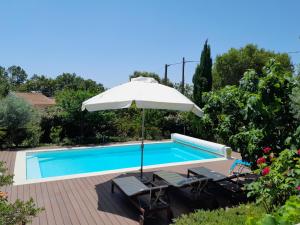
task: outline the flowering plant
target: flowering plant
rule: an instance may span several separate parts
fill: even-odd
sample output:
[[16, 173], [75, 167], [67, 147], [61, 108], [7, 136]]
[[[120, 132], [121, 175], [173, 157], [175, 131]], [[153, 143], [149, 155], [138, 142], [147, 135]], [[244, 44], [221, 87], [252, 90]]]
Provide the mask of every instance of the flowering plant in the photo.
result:
[[262, 165], [260, 164], [266, 163], [266, 159], [263, 157], [261, 157], [257, 159], [257, 165]]
[[273, 149], [267, 149], [266, 152], [264, 147], [263, 152], [270, 155], [265, 155], [257, 160], [257, 164], [258, 168], [255, 172], [261, 175], [256, 181], [246, 186], [246, 190], [248, 190], [248, 197], [256, 197], [256, 201], [263, 204], [267, 212], [271, 212], [279, 206], [282, 206], [291, 195], [295, 195], [299, 194], [300, 184], [300, 150], [291, 150], [287, 149], [281, 152], [278, 157], [274, 156], [271, 151]]
[[263, 150], [264, 153], [267, 154], [273, 149], [270, 147], [264, 147]]

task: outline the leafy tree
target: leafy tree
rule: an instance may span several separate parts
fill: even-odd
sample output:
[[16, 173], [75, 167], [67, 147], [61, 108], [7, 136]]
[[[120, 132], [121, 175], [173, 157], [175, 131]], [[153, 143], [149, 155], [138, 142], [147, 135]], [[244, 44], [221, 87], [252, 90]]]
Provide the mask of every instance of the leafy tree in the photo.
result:
[[68, 73], [64, 73], [61, 75], [57, 76], [56, 81], [55, 79], [56, 86], [55, 90], [58, 91], [65, 90], [63, 89], [77, 90], [81, 90], [97, 92], [101, 92], [105, 89], [104, 88], [102, 84], [97, 84], [96, 82], [89, 79], [88, 80], [84, 80], [82, 77], [78, 76], [74, 73], [72, 74]]
[[149, 77], [153, 78], [159, 82], [160, 83], [162, 83], [162, 81], [159, 75], [155, 73], [143, 71], [134, 71], [134, 73], [133, 74], [129, 76], [129, 80], [131, 80], [131, 78], [135, 78], [141, 76], [145, 77]]
[[297, 128], [297, 122], [293, 117], [289, 97], [294, 86], [291, 73], [287, 72], [280, 64], [273, 60], [270, 60], [263, 70], [262, 75], [253, 70], [248, 70], [241, 81], [239, 86], [227, 86], [224, 88], [204, 94], [204, 116], [200, 120], [198, 119], [194, 122], [193, 129], [194, 135], [210, 140], [226, 144], [230, 146], [235, 150], [240, 151], [244, 159], [253, 162], [262, 154], [260, 149], [265, 146], [269, 146], [273, 147], [276, 154], [286, 147], [290, 147], [293, 139], [295, 139], [294, 134]]
[[10, 89], [10, 85], [7, 73], [4, 68], [0, 66], [0, 98], [4, 97], [8, 94]]
[[34, 75], [22, 85], [19, 88], [20, 91], [30, 92], [34, 91], [36, 92], [40, 92], [49, 97], [50, 97], [54, 96], [56, 85], [56, 81], [43, 75], [36, 75], [36, 74]]
[[238, 85], [240, 80], [245, 72], [249, 69], [253, 69], [260, 75], [262, 74], [264, 65], [268, 62], [269, 59], [274, 58], [278, 62], [279, 62], [284, 70], [291, 72], [293, 71], [293, 66], [290, 58], [288, 54], [282, 53], [276, 53], [272, 51], [269, 51], [252, 44], [249, 44], [239, 49], [231, 48], [228, 52], [221, 55], [217, 56], [213, 67], [213, 84], [214, 90], [225, 86], [226, 85]]
[[[186, 83], [185, 84], [184, 90], [184, 95], [188, 98], [192, 100], [193, 100], [193, 85]], [[182, 86], [182, 84], [180, 83], [176, 83], [173, 85], [173, 89], [174, 88], [180, 92], [181, 92]]]
[[[44, 209], [38, 208], [37, 208], [32, 198], [28, 201], [24, 202], [19, 200], [19, 199], [15, 201], [17, 202], [12, 203], [8, 202], [7, 197], [7, 193], [0, 191], [0, 224], [7, 225], [23, 224], [30, 223], [35, 216], [37, 216], [38, 213]], [[4, 167], [4, 163], [0, 161], [0, 187], [12, 184], [13, 180], [13, 176], [5, 174], [7, 173], [7, 169]]]
[[98, 84], [94, 81], [90, 79], [85, 80], [81, 77], [74, 74], [67, 73], [63, 73], [63, 74], [56, 77], [56, 79], [47, 78], [46, 76], [42, 75], [34, 75], [25, 83], [18, 88], [19, 91], [24, 91], [29, 92], [33, 91], [40, 92], [49, 97], [53, 97], [54, 96], [56, 92], [62, 91], [63, 89], [78, 90], [82, 90], [91, 91], [97, 93], [101, 92], [105, 89], [104, 88], [102, 84]]
[[294, 87], [290, 96], [292, 110], [296, 119], [300, 121], [300, 77], [297, 77], [297, 79], [295, 79], [295, 83], [296, 83], [295, 87]]
[[300, 146], [300, 76], [299, 76], [295, 78], [295, 85], [290, 96], [290, 102], [291, 110], [294, 116], [294, 117], [298, 122], [298, 126], [296, 130], [290, 137], [286, 139], [286, 143], [292, 145], [292, 148], [296, 148]]
[[159, 75], [155, 73], [143, 71], [134, 71], [134, 73], [133, 74], [129, 76], [129, 80], [131, 80], [131, 78], [135, 78], [141, 76], [145, 77], [149, 77], [153, 78], [159, 82], [159, 83], [172, 87], [175, 85], [168, 79], [167, 80], [161, 79]]
[[20, 98], [17, 97], [13, 94], [9, 94], [8, 96], [0, 100], [0, 129], [2, 132], [0, 143], [4, 146], [10, 146], [8, 147], [18, 146], [21, 144], [35, 145], [38, 143], [40, 134], [39, 125], [39, 115], [30, 105]]
[[14, 87], [18, 87], [19, 85], [24, 83], [27, 79], [28, 75], [27, 75], [26, 71], [19, 66], [14, 66], [16, 65], [9, 67], [7, 70], [8, 75], [11, 83]]
[[193, 96], [194, 100], [197, 105], [202, 106], [202, 93], [205, 92], [211, 91], [212, 87], [212, 62], [210, 50], [210, 46], [208, 44], [206, 39], [201, 55], [200, 62], [200, 63], [201, 64], [197, 65], [195, 73], [193, 77], [193, 85], [194, 83]]
[[92, 112], [82, 111], [81, 108], [82, 102], [96, 94], [92, 92], [88, 91], [78, 90], [69, 90], [67, 89], [57, 93], [56, 97], [57, 105], [60, 109], [60, 124], [52, 124], [55, 126], [60, 126], [63, 128], [62, 133], [62, 138], [66, 137], [70, 139], [74, 142], [91, 141], [95, 141], [96, 134], [101, 131], [101, 135], [115, 135], [116, 131], [114, 128], [114, 123], [116, 118], [114, 116], [115, 114], [110, 111], [104, 111]]

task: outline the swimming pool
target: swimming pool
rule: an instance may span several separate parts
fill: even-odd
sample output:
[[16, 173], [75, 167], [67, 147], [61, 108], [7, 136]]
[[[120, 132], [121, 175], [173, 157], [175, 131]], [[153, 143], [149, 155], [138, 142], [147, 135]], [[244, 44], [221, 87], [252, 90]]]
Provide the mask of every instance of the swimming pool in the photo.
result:
[[[141, 148], [139, 143], [137, 144], [129, 144], [91, 147], [64, 149], [45, 150], [18, 152], [16, 157], [15, 176], [15, 184], [33, 183], [42, 181], [63, 179], [87, 176], [117, 172], [125, 172], [139, 169], [141, 158]], [[146, 143], [144, 150], [144, 169], [153, 168], [193, 163], [206, 162], [210, 161], [225, 160], [224, 155], [220, 154], [213, 149], [211, 151], [204, 147], [202, 148], [174, 141]]]

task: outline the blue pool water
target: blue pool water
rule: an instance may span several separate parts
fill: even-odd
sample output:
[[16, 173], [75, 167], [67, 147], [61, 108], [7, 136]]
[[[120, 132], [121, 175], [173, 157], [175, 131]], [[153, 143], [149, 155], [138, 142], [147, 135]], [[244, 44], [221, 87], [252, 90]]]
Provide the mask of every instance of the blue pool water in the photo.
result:
[[[114, 146], [104, 147], [97, 147], [81, 149], [66, 150], [30, 153], [26, 153], [27, 179], [43, 178], [76, 174], [128, 168], [140, 166], [140, 160], [141, 156], [140, 145], [137, 144], [133, 145]], [[144, 166], [170, 163], [174, 163], [207, 159], [220, 158], [221, 156], [174, 142], [163, 142], [161, 143], [145, 144], [144, 153]]]

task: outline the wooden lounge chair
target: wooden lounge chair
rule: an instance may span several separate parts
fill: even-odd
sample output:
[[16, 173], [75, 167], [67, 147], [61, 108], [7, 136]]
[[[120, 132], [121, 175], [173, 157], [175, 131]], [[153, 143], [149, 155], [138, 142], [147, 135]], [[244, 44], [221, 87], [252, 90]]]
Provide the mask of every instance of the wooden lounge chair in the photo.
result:
[[182, 188], [190, 188], [190, 190], [194, 197], [195, 197], [194, 200], [198, 199], [198, 198], [203, 191], [206, 186], [211, 179], [209, 178], [204, 177], [200, 178], [196, 177], [192, 177], [188, 178], [181, 175], [177, 173], [165, 171], [158, 171], [153, 173], [153, 182], [157, 179], [162, 180], [172, 187], [181, 189]]
[[156, 187], [154, 183], [150, 183], [151, 187], [147, 186], [135, 177], [133, 175], [128, 177], [116, 178], [112, 180], [112, 184], [111, 189], [112, 193], [114, 193], [114, 188], [117, 187], [121, 192], [127, 196], [132, 203], [141, 213], [139, 219], [140, 224], [143, 224], [146, 217], [156, 211], [166, 211], [169, 220], [171, 220], [173, 216], [168, 200], [167, 193], [166, 193], [168, 186], [166, 185], [161, 186], [157, 186]]

